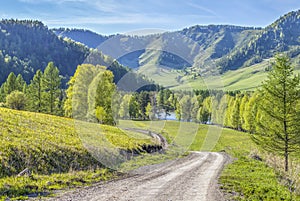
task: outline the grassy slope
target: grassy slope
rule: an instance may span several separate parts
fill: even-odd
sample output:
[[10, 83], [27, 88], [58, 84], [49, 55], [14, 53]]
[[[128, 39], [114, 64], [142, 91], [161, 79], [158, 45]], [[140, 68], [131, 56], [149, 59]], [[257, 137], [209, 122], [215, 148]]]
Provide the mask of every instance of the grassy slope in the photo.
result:
[[[105, 167], [91, 155], [83, 145], [83, 143], [87, 146], [104, 149], [109, 145], [120, 149], [127, 150], [139, 149], [144, 144], [155, 144], [150, 138], [132, 132], [129, 134], [115, 127], [82, 122], [76, 122], [71, 119], [42, 114], [33, 113], [0, 108], [0, 200], [8, 196], [15, 196], [73, 186], [87, 184], [93, 182], [107, 179], [113, 177], [115, 173]], [[33, 173], [33, 177], [16, 177], [17, 174], [28, 167]]]
[[233, 71], [229, 71], [224, 74], [220, 76], [202, 77], [194, 79], [191, 79], [187, 77], [183, 77], [183, 83], [179, 84], [175, 79], [176, 76], [180, 75], [180, 73], [174, 72], [170, 72], [158, 75], [157, 73], [152, 73], [150, 77], [158, 83], [162, 83], [176, 90], [185, 90], [198, 89], [200, 88], [205, 89], [210, 88], [224, 90], [252, 90], [259, 86], [264, 79], [265, 79], [267, 74], [264, 70], [268, 65], [267, 61], [258, 64], [250, 67], [243, 68]]
[[[224, 129], [215, 126], [199, 125], [183, 122], [168, 121], [166, 122], [131, 122], [131, 127], [139, 127], [150, 130], [161, 131], [167, 138], [170, 144], [180, 144], [184, 146], [184, 151], [197, 151], [201, 150], [224, 151], [236, 159], [226, 167], [220, 178], [221, 187], [228, 195], [231, 199], [238, 200], [300, 200], [300, 197], [290, 193], [287, 187], [279, 183], [278, 180], [279, 175], [275, 170], [269, 167], [262, 161], [255, 160], [250, 157], [253, 151], [256, 152], [259, 148], [252, 141], [249, 134], [229, 129]], [[181, 130], [187, 130], [192, 127], [197, 128], [197, 131], [194, 135], [190, 133], [191, 141], [187, 140], [184, 136], [189, 134], [188, 132], [182, 136]], [[170, 151], [172, 153], [173, 146]], [[174, 153], [172, 157], [176, 157]], [[147, 159], [143, 159], [139, 161], [146, 160]]]
[[[165, 69], [153, 71], [151, 70], [152, 66], [148, 66], [147, 71], [140, 71], [147, 75], [152, 79], [158, 83], [176, 90], [182, 90], [205, 89], [210, 88], [214, 89], [227, 90], [253, 90], [258, 87], [267, 76], [267, 72], [264, 71], [266, 67], [270, 66], [270, 61], [266, 60], [260, 63], [249, 67], [241, 68], [237, 70], [233, 71], [229, 71], [220, 76], [203, 77], [199, 77], [195, 79], [195, 80], [185, 76], [184, 77], [182, 72], [171, 71]], [[182, 81], [184, 83], [178, 83], [175, 78], [178, 76], [183, 76]], [[296, 73], [299, 73], [299, 65], [296, 69]], [[295, 63], [294, 66], [298, 66]]]

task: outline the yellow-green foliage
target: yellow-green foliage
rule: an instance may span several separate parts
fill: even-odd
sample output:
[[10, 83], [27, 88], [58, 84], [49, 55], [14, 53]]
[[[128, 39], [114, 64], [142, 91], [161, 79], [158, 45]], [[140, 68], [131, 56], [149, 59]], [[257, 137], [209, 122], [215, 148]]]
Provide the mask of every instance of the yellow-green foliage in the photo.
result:
[[[82, 122], [80, 123], [89, 129], [84, 129], [82, 134], [80, 129], [76, 128], [76, 122], [71, 119], [42, 114], [11, 110], [0, 107], [0, 178], [17, 174], [24, 169], [28, 168], [36, 174], [45, 174], [69, 172], [71, 170], [87, 170], [102, 166], [100, 162], [93, 158], [89, 152], [85, 148], [82, 143], [82, 138], [88, 134], [94, 142], [103, 140], [94, 135], [93, 128], [100, 127], [102, 132], [102, 136], [111, 144], [118, 148], [126, 150], [139, 149], [144, 144], [154, 144], [150, 138], [137, 139], [129, 135], [116, 127], [104, 126], [97, 124]], [[83, 140], [84, 143], [89, 143], [87, 142]], [[100, 143], [104, 146], [106, 144]]]

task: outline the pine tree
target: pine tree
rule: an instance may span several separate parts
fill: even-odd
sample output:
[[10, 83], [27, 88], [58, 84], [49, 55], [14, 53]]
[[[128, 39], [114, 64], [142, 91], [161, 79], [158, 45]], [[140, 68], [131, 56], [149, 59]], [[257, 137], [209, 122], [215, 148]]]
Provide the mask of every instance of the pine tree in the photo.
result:
[[137, 95], [132, 95], [130, 100], [129, 103], [129, 115], [131, 119], [136, 119], [140, 117], [140, 114], [138, 102], [136, 96]]
[[225, 113], [224, 122], [224, 126], [227, 127], [233, 127], [232, 123], [231, 119], [232, 120], [231, 116], [233, 112], [233, 107], [235, 100], [234, 102], [234, 97], [233, 97], [229, 95], [227, 95], [227, 105]]
[[7, 78], [6, 82], [4, 84], [4, 90], [5, 96], [9, 95], [11, 92], [17, 90], [16, 77], [16, 76], [12, 71]]
[[2, 84], [0, 88], [0, 103], [5, 101], [5, 95], [4, 84]]
[[197, 116], [199, 108], [199, 103], [197, 97], [198, 96], [194, 96], [191, 100], [191, 118], [193, 122], [198, 122]]
[[146, 107], [146, 114], [148, 119], [153, 120], [155, 119], [155, 113], [154, 108], [151, 104], [149, 101]]
[[37, 70], [37, 71], [30, 83], [30, 84], [28, 87], [26, 94], [28, 98], [29, 104], [29, 110], [36, 112], [42, 112], [43, 105], [42, 96], [42, 80], [43, 74], [41, 70]]
[[228, 95], [226, 94], [224, 94], [220, 100], [219, 103], [216, 117], [217, 121], [213, 123], [215, 123], [219, 125], [223, 125], [225, 124], [224, 120], [225, 121], [226, 112], [228, 105], [227, 100], [228, 102]]
[[56, 103], [60, 96], [60, 93], [61, 79], [59, 75], [59, 71], [57, 67], [55, 67], [53, 62], [49, 62], [44, 72], [44, 74], [42, 78], [43, 99], [45, 106], [45, 112], [51, 114], [55, 114], [57, 113], [56, 108], [57, 110]]
[[16, 90], [20, 91], [21, 93], [23, 90], [24, 84], [26, 84], [26, 83], [23, 78], [21, 74], [18, 74], [17, 78], [16, 79], [16, 83], [15, 81], [16, 85], [15, 83]]
[[294, 76], [294, 72], [288, 57], [287, 56], [277, 55], [275, 62], [272, 67], [272, 71], [269, 72], [267, 80], [263, 83], [261, 91], [260, 90], [261, 96], [259, 103], [259, 107], [265, 120], [258, 122], [258, 126], [261, 128], [259, 133], [253, 136], [254, 141], [259, 144], [266, 150], [278, 153], [283, 155], [285, 159], [285, 171], [288, 171], [289, 167], [289, 154], [300, 149], [300, 123], [299, 112], [297, 112], [297, 105], [299, 102], [299, 85], [300, 81], [299, 76]]

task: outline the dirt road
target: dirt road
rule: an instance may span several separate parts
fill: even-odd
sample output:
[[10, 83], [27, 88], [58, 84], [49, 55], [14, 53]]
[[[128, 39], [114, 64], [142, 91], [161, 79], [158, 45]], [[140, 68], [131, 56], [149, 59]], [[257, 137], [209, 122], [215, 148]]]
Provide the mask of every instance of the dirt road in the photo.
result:
[[98, 184], [91, 187], [80, 189], [64, 194], [59, 197], [53, 198], [50, 200], [77, 201], [89, 200], [94, 201], [164, 201], [173, 201], [177, 200], [192, 201], [208, 201], [223, 200], [222, 196], [217, 187], [217, 178], [227, 159], [225, 155], [219, 153], [203, 152], [192, 152], [189, 156], [169, 162], [157, 165], [143, 167], [135, 171], [128, 178], [108, 182], [104, 184]]

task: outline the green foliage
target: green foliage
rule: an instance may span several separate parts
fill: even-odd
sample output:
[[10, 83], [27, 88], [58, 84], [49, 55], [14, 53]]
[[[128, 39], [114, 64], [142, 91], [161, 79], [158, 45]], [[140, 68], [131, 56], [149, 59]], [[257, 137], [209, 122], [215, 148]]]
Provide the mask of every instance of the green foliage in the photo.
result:
[[186, 95], [182, 97], [179, 102], [181, 108], [180, 109], [181, 113], [180, 117], [181, 115], [181, 120], [186, 121], [190, 121], [191, 119], [191, 112], [190, 114], [191, 108], [191, 100], [190, 96]]
[[136, 96], [132, 95], [134, 96], [131, 96], [129, 103], [129, 115], [131, 119], [136, 119], [140, 118], [140, 114], [139, 105], [136, 99]]
[[119, 111], [119, 117], [123, 119], [129, 119], [129, 106], [131, 98], [131, 95], [127, 94], [125, 94], [122, 98]]
[[43, 107], [44, 112], [48, 113], [49, 114], [56, 114], [59, 112], [57, 107], [59, 100], [60, 95], [61, 79], [59, 76], [59, 71], [57, 67], [55, 67], [53, 62], [49, 62], [47, 66], [42, 77], [41, 83], [42, 91], [43, 91], [42, 96], [44, 104], [44, 109]]
[[29, 85], [26, 93], [29, 98], [29, 102], [28, 107], [30, 111], [37, 112], [42, 112], [43, 110], [43, 103], [44, 103], [42, 95], [43, 92], [42, 83], [43, 74], [41, 70], [37, 70], [37, 71], [30, 83], [30, 85]]
[[150, 120], [154, 120], [155, 118], [155, 112], [150, 102], [149, 101], [145, 109], [145, 111], [146, 117], [150, 119]]
[[98, 120], [101, 124], [106, 123], [107, 119], [108, 119], [110, 118], [103, 107], [99, 106], [97, 106], [95, 111], [95, 115]]
[[17, 74], [19, 75], [17, 76], [15, 81], [16, 85], [15, 83], [16, 90], [21, 91], [23, 91], [24, 93], [23, 88], [25, 84], [26, 87], [26, 83], [23, 78], [21, 74]]
[[78, 66], [74, 75], [70, 80], [68, 84], [69, 86], [66, 92], [67, 99], [64, 104], [65, 114], [68, 117], [72, 117], [78, 119], [85, 119], [88, 113], [89, 107], [89, 94], [88, 96], [90, 85], [95, 77], [96, 77], [102, 68], [89, 64], [84, 64]]
[[115, 123], [113, 118], [112, 109], [112, 102], [113, 96], [116, 91], [116, 86], [113, 82], [113, 75], [111, 71], [104, 71], [99, 74], [99, 81], [97, 85], [95, 100], [95, 103], [96, 113], [98, 113], [98, 117], [96, 114], [96, 116], [101, 123], [110, 125], [114, 125]]
[[287, 56], [282, 56], [278, 55], [275, 62], [272, 66], [273, 70], [269, 72], [268, 79], [263, 83], [261, 93], [262, 95], [259, 100], [260, 118], [258, 122], [258, 125], [260, 129], [258, 135], [253, 136], [256, 143], [261, 144], [264, 149], [285, 155], [285, 170], [288, 171], [288, 158], [291, 153], [297, 151], [300, 147], [300, 137], [299, 132], [300, 124], [299, 113], [296, 106], [299, 104], [300, 94], [300, 77], [293, 74], [293, 68]]
[[256, 120], [258, 109], [257, 100], [258, 102], [258, 93], [254, 93], [256, 94], [253, 94], [247, 103], [246, 103], [244, 112], [243, 116], [244, 120], [243, 130], [244, 129], [250, 132], [251, 133], [255, 133], [256, 129]]
[[76, 44], [70, 41], [65, 41], [59, 38], [50, 30], [40, 22], [28, 20], [1, 20], [0, 23], [1, 27], [0, 36], [0, 44], [2, 44], [0, 50], [0, 63], [1, 67], [0, 72], [0, 83], [3, 83], [10, 72], [14, 72], [16, 74], [21, 74], [28, 83], [35, 73], [38, 69], [44, 70], [46, 64], [51, 61], [55, 62], [59, 68], [63, 76], [68, 76], [73, 74], [76, 66], [84, 61], [89, 52], [89, 49], [82, 45]]
[[237, 95], [234, 101], [232, 106], [232, 110], [230, 114], [231, 118], [230, 121], [231, 119], [231, 124], [232, 128], [240, 130], [241, 128], [241, 121], [240, 117], [241, 119], [240, 112], [240, 97], [238, 96]]
[[9, 108], [19, 110], [23, 110], [25, 108], [26, 102], [26, 98], [24, 93], [19, 91], [14, 91], [10, 93], [6, 98], [6, 104]]
[[16, 76], [12, 71], [7, 78], [7, 79], [4, 86], [4, 90], [6, 95], [10, 94], [13, 91], [17, 90]]

